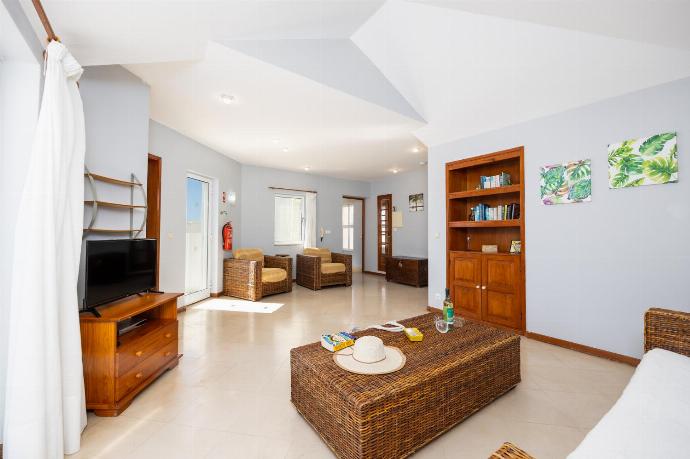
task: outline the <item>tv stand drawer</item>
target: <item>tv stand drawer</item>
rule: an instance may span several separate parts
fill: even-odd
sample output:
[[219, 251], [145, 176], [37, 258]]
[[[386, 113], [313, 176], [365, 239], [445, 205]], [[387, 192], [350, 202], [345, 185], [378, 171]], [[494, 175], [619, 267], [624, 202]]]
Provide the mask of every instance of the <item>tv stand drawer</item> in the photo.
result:
[[133, 368], [123, 375], [117, 378], [116, 388], [117, 387], [116, 399], [119, 400], [143, 383], [158, 370], [174, 358], [177, 358], [177, 341], [168, 344], [164, 347], [157, 350], [144, 361], [140, 364]]
[[140, 364], [163, 347], [172, 342], [177, 342], [178, 336], [178, 320], [151, 320], [140, 327], [118, 338], [122, 344], [118, 347], [117, 354], [117, 376], [123, 375], [132, 368]]

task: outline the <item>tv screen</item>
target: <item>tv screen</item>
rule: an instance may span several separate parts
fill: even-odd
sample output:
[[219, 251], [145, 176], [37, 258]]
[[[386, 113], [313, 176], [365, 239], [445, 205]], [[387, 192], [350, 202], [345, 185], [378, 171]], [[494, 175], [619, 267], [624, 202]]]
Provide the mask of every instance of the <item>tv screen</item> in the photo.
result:
[[155, 239], [118, 239], [116, 240], [95, 240], [86, 242], [85, 293], [85, 307], [91, 307], [112, 301], [134, 294], [154, 289], [156, 284], [156, 274], [157, 252]]

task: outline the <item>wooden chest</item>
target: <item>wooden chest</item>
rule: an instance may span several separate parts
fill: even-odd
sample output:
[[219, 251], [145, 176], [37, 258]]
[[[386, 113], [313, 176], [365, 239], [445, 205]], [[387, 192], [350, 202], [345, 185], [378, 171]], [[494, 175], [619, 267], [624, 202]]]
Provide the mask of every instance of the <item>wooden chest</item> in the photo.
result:
[[428, 282], [428, 260], [424, 258], [401, 256], [388, 256], [386, 259], [386, 280], [418, 287], [427, 286]]

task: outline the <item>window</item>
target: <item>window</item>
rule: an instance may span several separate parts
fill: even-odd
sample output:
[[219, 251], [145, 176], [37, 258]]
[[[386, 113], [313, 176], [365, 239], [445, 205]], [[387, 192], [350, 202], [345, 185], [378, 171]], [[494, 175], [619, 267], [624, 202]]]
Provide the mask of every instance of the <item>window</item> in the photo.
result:
[[284, 195], [275, 195], [275, 210], [274, 245], [299, 245], [304, 243], [304, 197], [300, 196]]
[[354, 251], [354, 204], [348, 203], [350, 204], [343, 204], [342, 209], [342, 216], [343, 238], [343, 249], [349, 251]]

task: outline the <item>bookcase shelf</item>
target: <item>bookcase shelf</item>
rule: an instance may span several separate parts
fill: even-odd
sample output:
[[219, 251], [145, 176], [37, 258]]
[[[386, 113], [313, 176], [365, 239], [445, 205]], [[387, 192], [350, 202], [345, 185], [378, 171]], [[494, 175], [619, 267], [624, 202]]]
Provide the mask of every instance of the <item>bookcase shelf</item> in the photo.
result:
[[452, 221], [448, 222], [449, 228], [490, 228], [513, 227], [521, 227], [521, 219], [513, 219], [511, 220], [496, 220], [474, 221]]
[[501, 187], [485, 189], [477, 189], [465, 191], [454, 192], [448, 193], [448, 199], [455, 200], [487, 196], [510, 194], [519, 194], [521, 189], [520, 183], [515, 185], [510, 185]]
[[[525, 227], [524, 204], [524, 147], [517, 148], [446, 163], [447, 273], [447, 284], [458, 315], [520, 330], [525, 330], [525, 296], [524, 235]], [[498, 215], [506, 215], [500, 212], [501, 206], [508, 206], [507, 215], [513, 215], [510, 210], [515, 209], [519, 218], [504, 220], [470, 220], [471, 214], [478, 208], [499, 208]], [[510, 185], [493, 188], [479, 188], [482, 175], [490, 177], [504, 173], [510, 174]], [[509, 254], [512, 241], [521, 241], [522, 254]], [[496, 246], [497, 253], [481, 252], [484, 245]]]

